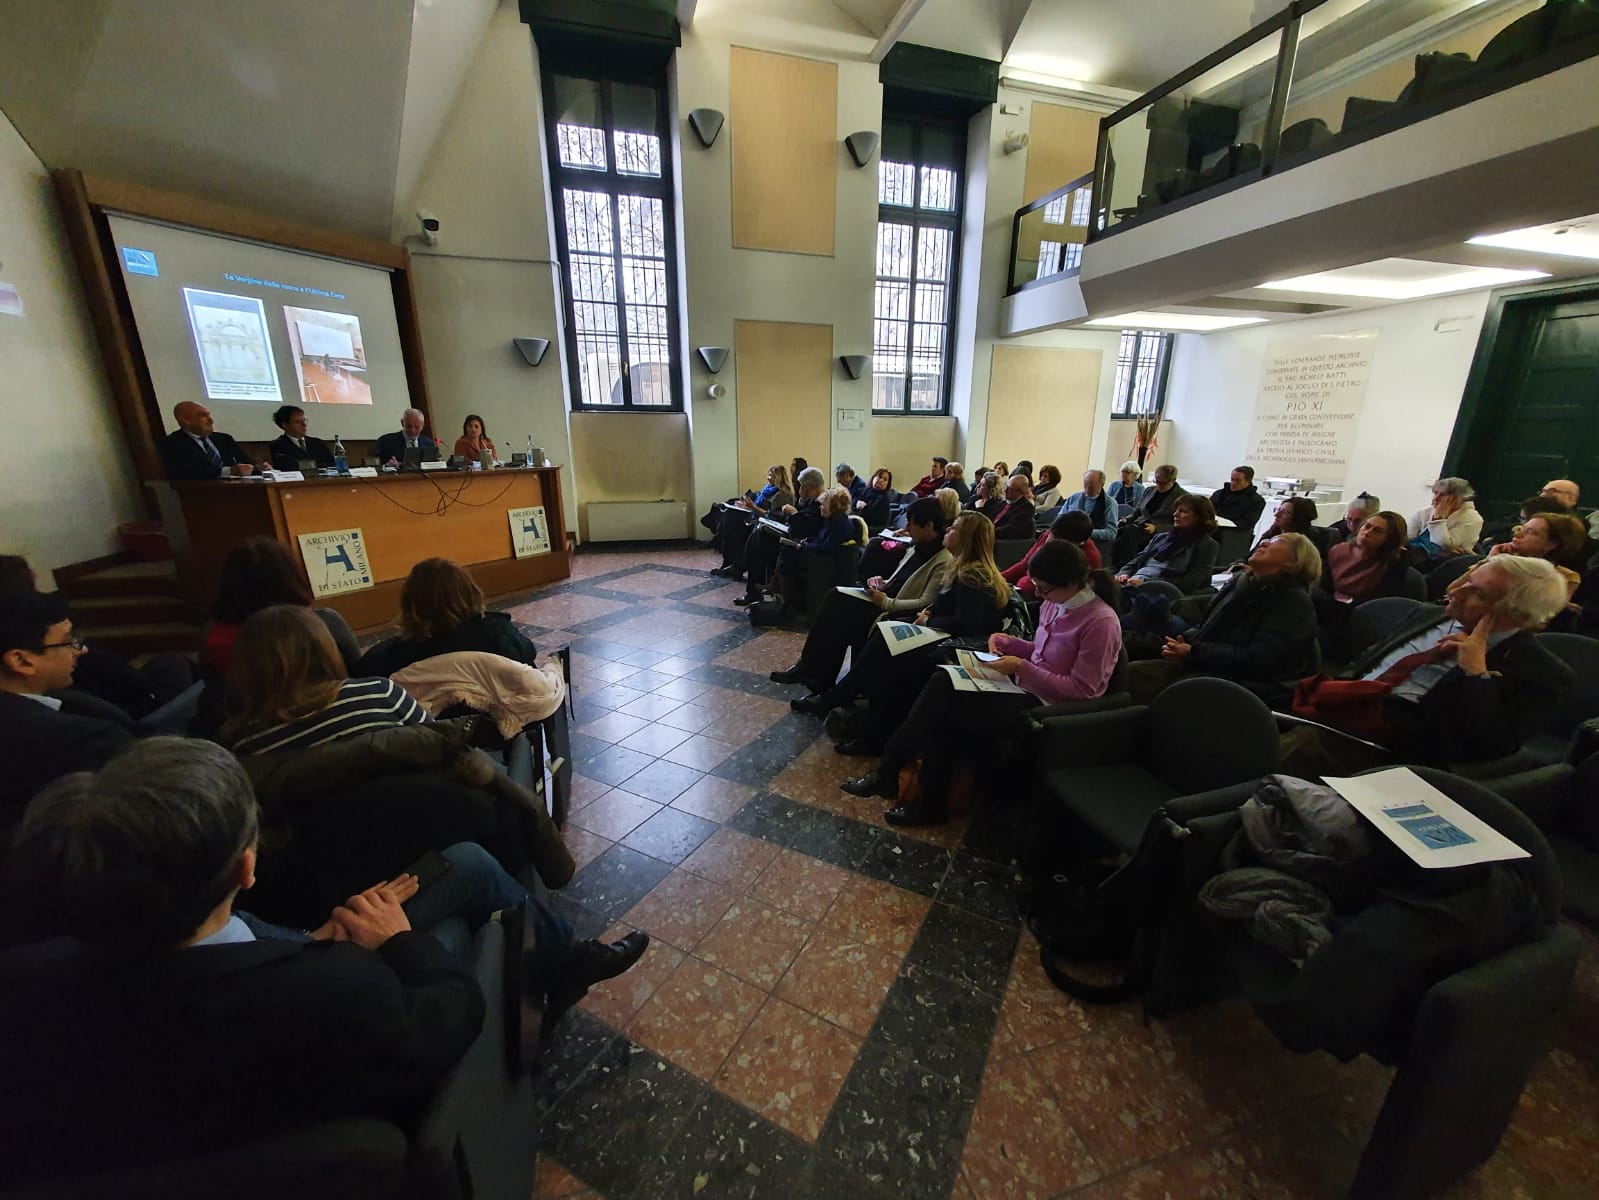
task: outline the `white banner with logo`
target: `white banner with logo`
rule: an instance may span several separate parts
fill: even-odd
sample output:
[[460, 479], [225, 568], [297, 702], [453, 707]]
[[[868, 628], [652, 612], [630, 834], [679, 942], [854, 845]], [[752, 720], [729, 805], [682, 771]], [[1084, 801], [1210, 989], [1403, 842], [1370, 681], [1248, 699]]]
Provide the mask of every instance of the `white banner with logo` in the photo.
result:
[[314, 595], [318, 597], [334, 596], [375, 587], [367, 555], [364, 539], [360, 528], [302, 534], [298, 535], [302, 557]]
[[544, 506], [507, 509], [515, 557], [519, 559], [549, 553], [552, 548]]

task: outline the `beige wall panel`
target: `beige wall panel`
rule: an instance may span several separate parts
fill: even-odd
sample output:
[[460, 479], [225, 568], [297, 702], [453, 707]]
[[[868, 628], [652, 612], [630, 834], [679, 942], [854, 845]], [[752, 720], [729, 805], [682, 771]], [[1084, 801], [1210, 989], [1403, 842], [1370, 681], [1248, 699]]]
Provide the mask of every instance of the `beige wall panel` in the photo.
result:
[[762, 487], [767, 468], [776, 463], [787, 464], [796, 454], [825, 471], [831, 484], [830, 441], [830, 415], [832, 410], [833, 328], [828, 325], [749, 321], [739, 320], [735, 326], [734, 358], [737, 384], [738, 490]]
[[734, 247], [833, 256], [835, 248], [835, 198], [840, 149], [837, 131], [838, 69], [836, 64], [736, 47], [730, 48], [730, 131], [732, 142], [732, 240]]
[[949, 459], [955, 457], [957, 427], [954, 417], [938, 416], [875, 417], [871, 419], [871, 464], [853, 464], [862, 473], [885, 466], [894, 474], [894, 487], [905, 492], [926, 474], [931, 458], [936, 455]]
[[1100, 113], [1043, 102], [1034, 102], [1031, 115], [1023, 198], [1026, 203], [1093, 171]]
[[1079, 476], [1089, 465], [1101, 367], [1101, 353], [1097, 350], [999, 345], [994, 346], [990, 378], [985, 450], [989, 463], [998, 458], [1012, 464], [1025, 457], [1038, 466], [1048, 463], [1058, 465], [1067, 481]]
[[694, 497], [688, 417], [681, 413], [571, 413], [572, 465], [580, 511], [579, 536], [588, 540], [587, 504], [593, 502], [672, 499], [691, 503]]

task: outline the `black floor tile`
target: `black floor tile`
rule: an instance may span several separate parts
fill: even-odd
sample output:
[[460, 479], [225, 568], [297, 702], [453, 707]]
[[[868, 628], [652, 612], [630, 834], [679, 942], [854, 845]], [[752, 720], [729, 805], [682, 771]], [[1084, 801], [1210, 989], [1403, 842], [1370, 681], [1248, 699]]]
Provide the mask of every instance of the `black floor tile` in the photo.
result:
[[580, 941], [598, 937], [611, 925], [612, 919], [573, 898], [564, 891], [549, 894], [543, 901], [551, 910], [564, 918], [573, 926], [575, 940]]
[[620, 1035], [581, 1009], [571, 1009], [560, 1019], [532, 1074], [536, 1111], [541, 1117], [549, 1112], [588, 1066]]
[[910, 1054], [917, 1064], [965, 1086], [976, 1087], [981, 1077], [1001, 1003], [1000, 998], [914, 968], [903, 969], [885, 999], [872, 1030], [872, 1038], [885, 1040]]
[[798, 755], [815, 741], [818, 732], [813, 719], [797, 713], [789, 713], [780, 718], [760, 734], [713, 768], [712, 774], [754, 787], [763, 787], [789, 766]]
[[574, 727], [587, 724], [604, 716], [613, 710], [597, 704], [588, 699], [581, 686], [574, 685], [573, 694], [573, 709], [571, 722]]
[[679, 864], [720, 827], [716, 823], [669, 807], [656, 813], [624, 838], [622, 844], [656, 859], [675, 865]]
[[[686, 678], [719, 687], [748, 694], [787, 699], [794, 693], [791, 687], [775, 683], [763, 675], [722, 666], [706, 660], [705, 665], [690, 673]], [[687, 650], [682, 656], [686, 658], [700, 658], [699, 654]], [[725, 651], [703, 656], [708, 660]], [[704, 649], [702, 645], [694, 650]]]
[[929, 897], [935, 895], [950, 866], [951, 853], [943, 848], [889, 831], [882, 833], [858, 867], [862, 874]]
[[1020, 926], [1005, 926], [935, 901], [907, 955], [905, 964], [978, 989], [992, 996], [1002, 996], [1006, 985]]
[[1008, 865], [1014, 864], [1030, 845], [1031, 832], [1019, 813], [1013, 809], [984, 803], [979, 808], [962, 841], [962, 848], [986, 861]]
[[1020, 902], [1025, 888], [1025, 879], [1018, 867], [982, 860], [966, 850], [956, 852], [937, 894], [938, 899], [963, 911], [1004, 924], [1017, 923], [1021, 916]]
[[975, 1082], [958, 1084], [920, 1066], [886, 1041], [869, 1037], [857, 1059], [818, 1140], [817, 1149], [896, 1196], [911, 1200], [948, 1200], [977, 1089]]
[[621, 784], [647, 767], [655, 760], [649, 755], [617, 745], [610, 745], [593, 754], [579, 757], [574, 748], [574, 770], [586, 777], [614, 786]]
[[[761, 636], [761, 630], [751, 627], [746, 620], [736, 624], [730, 623], [727, 630], [683, 651], [682, 657], [711, 663], [714, 659]], [[701, 605], [693, 605], [700, 615], [725, 616], [721, 611]]]
[[704, 773], [663, 759], [658, 759], [649, 763], [626, 779], [625, 791], [662, 803], [669, 803], [700, 780]]
[[620, 1037], [607, 1046], [565, 1093], [544, 1121], [539, 1142], [565, 1167], [610, 1200], [621, 1200], [646, 1194], [639, 1189], [647, 1170], [658, 1162], [670, 1161], [670, 1151], [707, 1089], [686, 1072]]
[[844, 868], [854, 870], [871, 849], [880, 832], [871, 827], [768, 792], [753, 798], [728, 820], [727, 827]]
[[[581, 765], [596, 758], [611, 747], [612, 743], [585, 733], [574, 731], [570, 734], [570, 745], [574, 767], [582, 774]], [[595, 707], [596, 716], [602, 716], [612, 710]]]
[[655, 886], [671, 869], [671, 865], [624, 846], [615, 845], [581, 868], [563, 891], [568, 898], [614, 919], [619, 918]]

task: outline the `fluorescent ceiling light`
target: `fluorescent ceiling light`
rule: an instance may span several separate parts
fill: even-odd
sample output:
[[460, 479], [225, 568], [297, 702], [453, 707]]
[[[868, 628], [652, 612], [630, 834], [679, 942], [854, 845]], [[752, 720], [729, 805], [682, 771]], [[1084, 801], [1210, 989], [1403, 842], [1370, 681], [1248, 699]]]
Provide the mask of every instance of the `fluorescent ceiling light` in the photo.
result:
[[1488, 268], [1456, 265], [1420, 260], [1389, 258], [1369, 263], [1260, 284], [1259, 289], [1372, 299], [1400, 301], [1458, 292], [1547, 277], [1549, 273], [1528, 269]]
[[1148, 311], [1136, 311], [1114, 316], [1100, 317], [1085, 321], [1086, 325], [1093, 326], [1180, 332], [1206, 332], [1265, 322], [1266, 318], [1253, 316], [1229, 316]]
[[1537, 254], [1599, 261], [1599, 214], [1570, 220], [1494, 234], [1482, 235], [1469, 239], [1469, 244], [1523, 251]]

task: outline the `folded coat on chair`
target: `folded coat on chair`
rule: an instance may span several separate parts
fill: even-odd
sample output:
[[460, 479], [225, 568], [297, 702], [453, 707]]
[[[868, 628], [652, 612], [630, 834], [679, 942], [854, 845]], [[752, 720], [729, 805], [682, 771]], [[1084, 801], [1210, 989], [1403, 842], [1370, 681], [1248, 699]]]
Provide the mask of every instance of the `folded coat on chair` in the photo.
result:
[[425, 659], [391, 676], [433, 716], [459, 704], [491, 716], [502, 736], [510, 738], [526, 726], [546, 718], [560, 707], [566, 691], [559, 665], [532, 666], [485, 652], [458, 652]]

